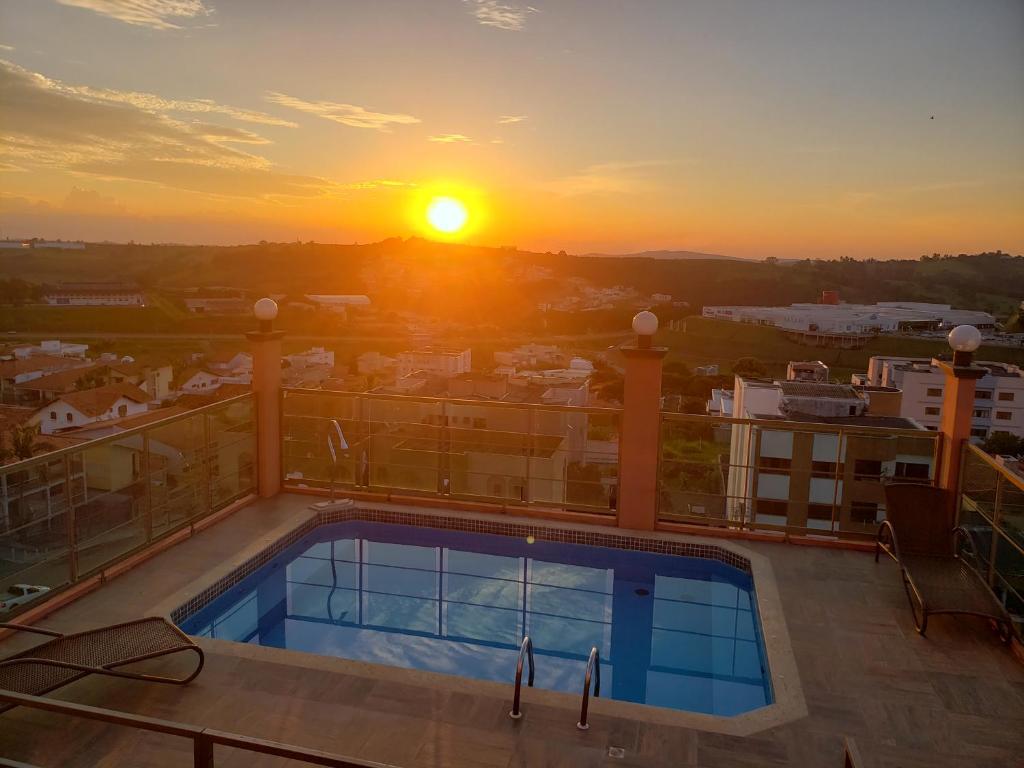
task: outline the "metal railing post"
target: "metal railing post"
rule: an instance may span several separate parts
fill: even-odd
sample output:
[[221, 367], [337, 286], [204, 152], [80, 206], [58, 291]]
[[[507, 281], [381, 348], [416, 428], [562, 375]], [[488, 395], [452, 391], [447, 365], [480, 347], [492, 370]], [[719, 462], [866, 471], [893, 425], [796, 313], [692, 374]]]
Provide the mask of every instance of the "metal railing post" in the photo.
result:
[[76, 523], [75, 508], [72, 489], [72, 478], [70, 454], [65, 454], [63, 458], [66, 494], [66, 518], [69, 576], [71, 585], [78, 581], [78, 563]]
[[204, 734], [199, 734], [193, 739], [194, 753], [194, 768], [214, 768], [214, 742]]
[[202, 414], [203, 438], [203, 450], [201, 464], [201, 475], [200, 480], [203, 494], [202, 507], [202, 513], [205, 518], [212, 510], [213, 504], [212, 474], [211, 470], [212, 462], [211, 439], [209, 425], [209, 414]]
[[143, 433], [142, 464], [142, 472], [145, 484], [145, 497], [146, 511], [145, 524], [146, 540], [147, 544], [152, 542], [153, 532], [153, 504], [149, 431]]
[[1004, 481], [1003, 473], [997, 473], [995, 493], [993, 509], [991, 545], [989, 555], [989, 559], [986, 577], [986, 581], [990, 587], [994, 588], [996, 581], [996, 568], [997, 546], [1000, 537], [1001, 521], [1001, 509]]

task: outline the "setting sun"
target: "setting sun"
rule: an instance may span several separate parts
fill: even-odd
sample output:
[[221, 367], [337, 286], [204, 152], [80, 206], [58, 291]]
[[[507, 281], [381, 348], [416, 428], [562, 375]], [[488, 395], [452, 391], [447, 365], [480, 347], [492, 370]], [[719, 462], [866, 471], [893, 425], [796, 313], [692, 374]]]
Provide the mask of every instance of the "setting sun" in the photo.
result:
[[458, 233], [465, 225], [468, 219], [468, 213], [464, 204], [455, 198], [449, 197], [435, 197], [429, 204], [426, 211], [427, 220], [432, 227], [438, 231], [448, 234]]

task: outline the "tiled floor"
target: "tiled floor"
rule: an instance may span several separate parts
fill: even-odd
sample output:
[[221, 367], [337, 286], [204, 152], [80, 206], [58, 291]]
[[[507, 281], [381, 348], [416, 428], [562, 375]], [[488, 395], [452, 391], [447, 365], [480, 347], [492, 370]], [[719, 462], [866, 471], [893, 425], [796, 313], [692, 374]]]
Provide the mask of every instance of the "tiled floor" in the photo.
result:
[[[855, 737], [868, 765], [876, 768], [1001, 767], [1024, 766], [1024, 668], [979, 622], [933, 617], [927, 640], [917, 636], [892, 562], [877, 565], [865, 554], [784, 545], [747, 544], [772, 560], [809, 713], [793, 723], [741, 738], [594, 714], [590, 732], [579, 732], [565, 710], [525, 700], [523, 721], [508, 720], [508, 699], [430, 687], [287, 663], [287, 651], [270, 660], [247, 658], [215, 642], [207, 647], [207, 666], [197, 681], [185, 688], [90, 678], [53, 694], [61, 698], [279, 740], [397, 765], [427, 768], [504, 768], [514, 766], [627, 766], [733, 768], [748, 766], [841, 766], [843, 735]], [[267, 537], [306, 504], [306, 499], [283, 496], [248, 508], [54, 614], [43, 625], [71, 630], [145, 614], [204, 575], [211, 562], [224, 563], [258, 537]], [[190, 766], [191, 746], [188, 742], [18, 708], [0, 716], [0, 756], [44, 766]], [[281, 761], [225, 751], [217, 753], [217, 766], [283, 766]], [[0, 657], [21, 647], [25, 640], [0, 642]], [[624, 748], [625, 758], [608, 757], [608, 746]]]

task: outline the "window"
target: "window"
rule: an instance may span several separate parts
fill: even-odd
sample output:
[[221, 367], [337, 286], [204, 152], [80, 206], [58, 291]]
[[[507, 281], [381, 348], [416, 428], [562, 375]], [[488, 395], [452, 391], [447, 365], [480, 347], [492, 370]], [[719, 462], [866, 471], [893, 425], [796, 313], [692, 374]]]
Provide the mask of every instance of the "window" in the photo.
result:
[[989, 418], [991, 415], [991, 409], [974, 409], [972, 412], [972, 418]]
[[756, 499], [755, 504], [755, 514], [757, 517], [770, 516], [779, 517], [785, 520], [788, 513], [788, 504], [784, 501], [760, 499]]
[[808, 520], [823, 520], [832, 521], [833, 507], [829, 504], [816, 504], [812, 503], [807, 505], [807, 516]]
[[838, 466], [836, 462], [812, 461], [812, 472], [816, 474], [822, 474], [835, 475]]
[[57, 416], [56, 411], [50, 411], [49, 416], [50, 420], [56, 420]]
[[938, 387], [933, 388], [927, 388], [926, 392], [926, 396], [931, 397], [942, 397], [942, 389]]
[[123, 417], [127, 415], [127, 404], [120, 404], [117, 409], [118, 416]]
[[929, 480], [929, 464], [913, 462], [901, 462], [897, 461], [895, 465], [894, 474], [896, 478], [911, 480]]
[[853, 501], [850, 508], [850, 516], [851, 522], [862, 524], [873, 524], [877, 522], [879, 518], [877, 502]]
[[987, 438], [988, 430], [984, 428], [975, 428], [970, 430], [970, 434], [972, 437], [981, 438]]
[[763, 471], [777, 470], [784, 471], [788, 471], [791, 466], [791, 459], [787, 458], [783, 458], [766, 456], [761, 456], [759, 460], [759, 468]]
[[940, 415], [940, 408], [936, 406], [929, 406], [925, 408], [925, 415], [932, 416], [936, 416]]
[[979, 400], [992, 400], [992, 391], [977, 390], [975, 394], [975, 398]]
[[1015, 392], [1000, 392], [998, 395], [998, 400], [1005, 402], [1010, 402], [1014, 401]]
[[854, 471], [855, 478], [876, 478], [881, 476], [882, 472], [882, 462], [879, 460], [855, 459]]
[[66, 416], [66, 421], [70, 423], [71, 422], [73, 421], [73, 416], [71, 413], [67, 413]]
[[996, 411], [996, 420], [1012, 420], [1012, 416], [1013, 416], [1012, 412], [1008, 411]]
[[473, 418], [472, 423], [473, 421], [473, 429], [486, 429], [486, 419], [482, 418]]

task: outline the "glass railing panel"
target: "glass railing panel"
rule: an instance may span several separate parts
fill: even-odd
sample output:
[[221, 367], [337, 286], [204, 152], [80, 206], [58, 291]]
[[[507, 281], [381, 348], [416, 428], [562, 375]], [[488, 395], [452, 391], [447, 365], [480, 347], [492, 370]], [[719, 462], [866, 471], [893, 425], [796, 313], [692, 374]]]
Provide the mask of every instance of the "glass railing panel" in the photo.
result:
[[256, 434], [253, 403], [251, 399], [228, 404], [206, 413], [206, 432], [209, 443], [209, 470], [211, 501], [213, 509], [219, 508], [255, 490], [256, 480], [255, 474]]
[[[1024, 490], [1007, 476], [1002, 483], [999, 496], [999, 505], [998, 524], [1005, 535], [1019, 546], [1024, 548]], [[1024, 483], [1024, 478], [1020, 478], [1018, 482]]]
[[[716, 524], [740, 524], [752, 514], [753, 496], [746, 492], [755, 484], [757, 472], [745, 462], [749, 453], [739, 448], [750, 440], [750, 430], [729, 423], [707, 419], [663, 421], [661, 433], [661, 459], [659, 485], [659, 514], [663, 519]], [[784, 513], [780, 522], [786, 522]]]
[[442, 471], [443, 429], [445, 419], [444, 402], [436, 400], [377, 398], [367, 395], [362, 404], [368, 429], [368, 437], [355, 453], [357, 461], [362, 462], [365, 450], [370, 489], [377, 488], [435, 494], [448, 492]]
[[1021, 635], [1024, 631], [1024, 549], [1016, 542], [1003, 535], [998, 535], [996, 542], [992, 587], [1000, 598], [1013, 618], [1017, 633]]
[[67, 466], [62, 458], [50, 461], [37, 462], [27, 468], [0, 472], [0, 621], [45, 596], [46, 592], [68, 584], [71, 578], [71, 565], [69, 551]]
[[84, 474], [85, 498], [74, 505], [75, 550], [80, 574], [87, 574], [98, 569], [146, 543], [148, 539], [149, 510], [147, 495], [147, 482], [143, 472], [144, 461], [143, 435], [137, 433], [126, 437], [86, 448], [82, 451]]
[[532, 405], [533, 428], [529, 457], [530, 487], [530, 501], [545, 506], [554, 506], [612, 515], [617, 507], [620, 413], [582, 409], [554, 409]]
[[961, 465], [961, 505], [986, 516], [990, 520], [994, 519], [997, 487], [1000, 473], [997, 468], [985, 460], [979, 453], [970, 449], [965, 451]]
[[[283, 435], [282, 458], [285, 483], [296, 486], [325, 487], [333, 481], [341, 487], [369, 486], [369, 443], [368, 426], [362, 414], [362, 401], [358, 395], [332, 394], [289, 390], [284, 393], [282, 431]], [[335, 450], [333, 461], [330, 452], [329, 439]]]
[[207, 432], [203, 414], [196, 414], [145, 431], [147, 446], [148, 483], [152, 513], [153, 536], [159, 536], [208, 513], [211, 508], [207, 473], [205, 444]]
[[526, 503], [528, 498], [531, 415], [527, 408], [478, 404], [448, 403], [445, 408], [447, 429], [442, 431], [442, 484], [447, 486], [449, 493], [456, 496], [511, 503]]

